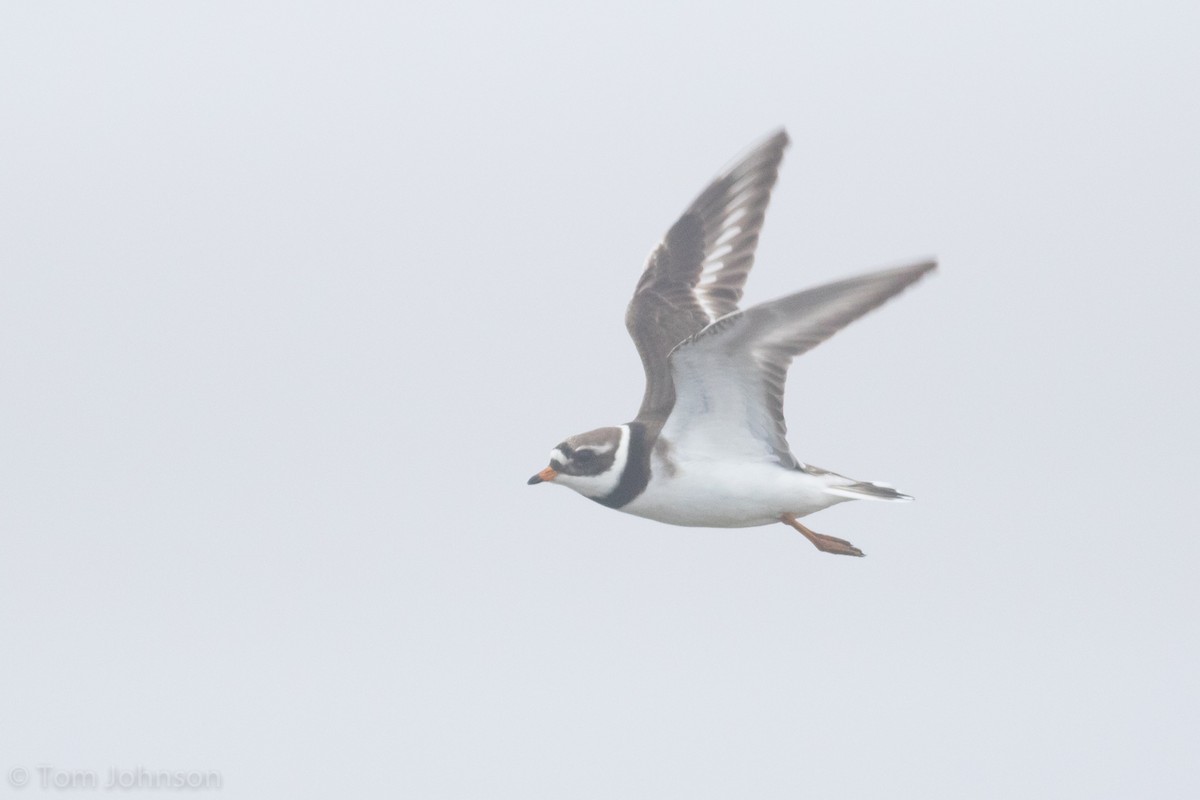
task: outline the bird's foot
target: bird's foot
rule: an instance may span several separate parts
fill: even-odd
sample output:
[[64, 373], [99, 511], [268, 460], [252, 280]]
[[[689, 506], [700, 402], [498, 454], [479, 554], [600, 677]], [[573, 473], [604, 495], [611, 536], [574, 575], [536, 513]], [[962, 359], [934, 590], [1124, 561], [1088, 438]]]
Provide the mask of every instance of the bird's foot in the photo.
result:
[[807, 538], [819, 551], [835, 554], [863, 557], [864, 553], [848, 541], [835, 537], [814, 532], [800, 523], [796, 517], [790, 514], [786, 514], [781, 517], [781, 521], [797, 530]]

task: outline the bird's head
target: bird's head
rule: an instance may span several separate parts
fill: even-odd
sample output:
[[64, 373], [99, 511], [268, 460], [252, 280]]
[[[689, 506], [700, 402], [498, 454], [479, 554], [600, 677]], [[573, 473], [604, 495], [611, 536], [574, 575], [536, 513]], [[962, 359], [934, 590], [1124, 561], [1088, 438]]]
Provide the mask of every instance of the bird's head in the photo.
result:
[[617, 488], [628, 454], [629, 426], [601, 428], [567, 438], [551, 451], [549, 465], [528, 480], [529, 485], [545, 482], [551, 482], [564, 485], [590, 498], [605, 497]]

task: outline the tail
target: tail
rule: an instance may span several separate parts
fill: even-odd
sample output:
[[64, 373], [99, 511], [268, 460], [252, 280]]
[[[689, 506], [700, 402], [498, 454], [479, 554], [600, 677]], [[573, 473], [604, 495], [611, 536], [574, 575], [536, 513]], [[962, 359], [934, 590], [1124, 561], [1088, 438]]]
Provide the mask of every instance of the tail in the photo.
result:
[[857, 481], [842, 485], [829, 486], [828, 491], [832, 494], [852, 500], [868, 499], [874, 500], [906, 502], [913, 501], [913, 497], [899, 492], [891, 486], [882, 483], [863, 481]]

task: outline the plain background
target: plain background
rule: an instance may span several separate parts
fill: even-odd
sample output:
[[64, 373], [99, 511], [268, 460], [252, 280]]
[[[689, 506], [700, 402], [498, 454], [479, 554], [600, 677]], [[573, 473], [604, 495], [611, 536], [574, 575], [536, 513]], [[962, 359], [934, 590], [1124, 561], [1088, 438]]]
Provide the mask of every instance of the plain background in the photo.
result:
[[[597, 798], [1184, 798], [1200, 793], [1200, 646], [1197, 642], [1197, 296], [1200, 291], [1200, 14], [1195, 3], [573, 3], [121, 3], [7, 3], [0, 12], [0, 643], [0, 768], [219, 770], [227, 797]], [[916, 494], [914, 505], [851, 503], [809, 518], [811, 526], [861, 545], [867, 559], [827, 557], [784, 526], [738, 531], [676, 529], [612, 512], [559, 488], [524, 485], [563, 436], [632, 418], [641, 395], [641, 371], [622, 314], [646, 254], [690, 199], [735, 155], [780, 124], [793, 135], [746, 297], [752, 303], [866, 270], [936, 254], [942, 271], [796, 363], [788, 388], [792, 445], [802, 460]]]

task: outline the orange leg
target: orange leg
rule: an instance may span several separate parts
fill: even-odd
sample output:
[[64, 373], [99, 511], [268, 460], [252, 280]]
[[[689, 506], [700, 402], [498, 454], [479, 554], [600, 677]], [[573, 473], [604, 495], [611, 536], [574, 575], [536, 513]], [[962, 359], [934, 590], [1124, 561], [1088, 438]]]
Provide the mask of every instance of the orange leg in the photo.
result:
[[862, 551], [845, 540], [815, 532], [802, 525], [793, 514], [784, 514], [780, 519], [780, 521], [794, 528], [806, 537], [819, 551], [836, 554], [861, 557], [865, 555]]

